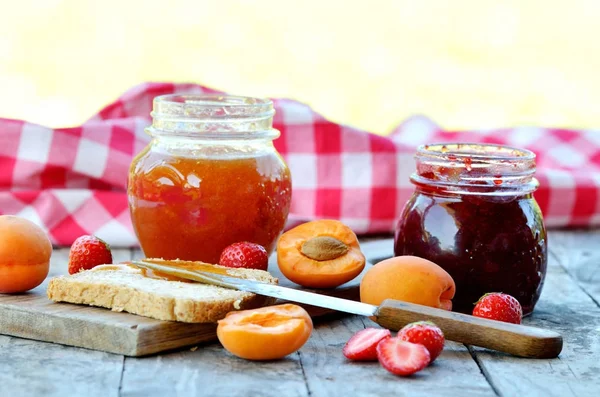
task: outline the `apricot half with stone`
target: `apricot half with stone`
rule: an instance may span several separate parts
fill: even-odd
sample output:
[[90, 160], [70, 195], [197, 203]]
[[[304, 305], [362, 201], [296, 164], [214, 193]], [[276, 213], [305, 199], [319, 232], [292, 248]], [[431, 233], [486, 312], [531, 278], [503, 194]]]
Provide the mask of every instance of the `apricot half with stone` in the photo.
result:
[[365, 265], [365, 258], [360, 249], [357, 237], [349, 227], [336, 220], [319, 220], [302, 224], [284, 233], [279, 240], [277, 247], [278, 264], [282, 274], [292, 281], [302, 286], [314, 288], [333, 288], [350, 281], [360, 274]]

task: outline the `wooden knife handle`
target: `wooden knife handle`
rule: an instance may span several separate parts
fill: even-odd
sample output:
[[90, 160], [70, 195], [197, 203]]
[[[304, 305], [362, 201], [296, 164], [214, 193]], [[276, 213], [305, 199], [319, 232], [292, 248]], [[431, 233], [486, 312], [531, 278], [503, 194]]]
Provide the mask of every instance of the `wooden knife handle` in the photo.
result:
[[398, 330], [410, 322], [429, 320], [435, 323], [444, 333], [446, 339], [467, 344], [491, 349], [511, 354], [517, 356], [535, 358], [556, 358], [562, 350], [563, 343], [562, 336], [556, 332], [539, 328], [496, 321], [424, 306], [392, 300], [386, 300], [379, 306], [374, 320], [383, 327], [393, 330]]

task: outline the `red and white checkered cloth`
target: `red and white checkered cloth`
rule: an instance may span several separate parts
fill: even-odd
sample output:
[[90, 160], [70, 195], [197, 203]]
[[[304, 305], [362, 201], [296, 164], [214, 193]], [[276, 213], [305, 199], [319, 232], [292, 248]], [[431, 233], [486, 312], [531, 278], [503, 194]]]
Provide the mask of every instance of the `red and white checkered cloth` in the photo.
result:
[[[408, 178], [415, 168], [413, 156], [416, 146], [423, 143], [461, 141], [497, 143], [527, 148], [537, 153], [537, 176], [542, 186], [535, 194], [549, 227], [600, 225], [600, 131], [590, 131], [529, 127], [477, 132], [446, 132], [425, 117], [412, 117], [385, 137], [328, 121], [305, 105], [291, 100], [275, 99], [276, 114], [274, 125], [283, 135], [274, 143], [292, 169], [293, 197], [290, 216], [291, 223], [320, 218], [339, 218], [360, 234], [392, 231], [404, 204], [414, 190]], [[132, 159], [150, 140], [143, 130], [149, 123], [153, 97], [173, 93], [205, 93], [217, 91], [191, 84], [149, 83], [135, 87], [80, 127], [52, 129], [18, 120], [0, 119], [0, 213], [23, 216], [44, 227], [56, 245], [69, 245], [81, 234], [96, 234], [116, 246], [130, 246], [138, 244], [130, 222], [126, 193], [128, 168]]]

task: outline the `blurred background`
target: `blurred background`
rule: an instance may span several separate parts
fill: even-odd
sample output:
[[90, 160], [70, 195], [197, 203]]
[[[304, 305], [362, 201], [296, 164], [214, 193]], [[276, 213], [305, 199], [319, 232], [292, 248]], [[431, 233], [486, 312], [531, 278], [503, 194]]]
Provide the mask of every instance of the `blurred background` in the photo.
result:
[[58, 0], [16, 1], [0, 0], [0, 117], [18, 118], [54, 127], [78, 125], [136, 83], [148, 81], [194, 82], [231, 93], [257, 96], [288, 97], [310, 104], [316, 111], [333, 120], [384, 134], [410, 115], [425, 114], [448, 129], [507, 127], [519, 124], [585, 128], [600, 127], [600, 2], [596, 0], [543, 1], [531, 0], [488, 1], [484, 0], [397, 0], [347, 1], [309, 0], [300, 1], [184, 0], [157, 1], [145, 0]]

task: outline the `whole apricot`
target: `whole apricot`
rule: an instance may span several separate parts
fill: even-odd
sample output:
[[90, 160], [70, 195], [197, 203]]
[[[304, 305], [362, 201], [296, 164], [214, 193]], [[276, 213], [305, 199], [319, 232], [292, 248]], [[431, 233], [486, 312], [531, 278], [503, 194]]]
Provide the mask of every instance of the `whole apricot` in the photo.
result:
[[24, 292], [34, 288], [41, 284], [48, 275], [52, 246], [48, 237], [42, 229], [34, 223], [26, 219], [15, 216], [3, 215], [0, 219], [0, 293], [11, 293]]
[[228, 313], [224, 319], [218, 321], [217, 336], [223, 347], [231, 353], [239, 357], [250, 360], [272, 360], [282, 358], [300, 349], [309, 338], [313, 328], [313, 324], [310, 315], [301, 307], [294, 304], [284, 304]]
[[360, 298], [362, 302], [377, 305], [381, 304], [386, 299], [393, 299], [447, 310], [451, 310], [452, 306], [451, 300], [455, 293], [455, 284], [453, 279], [446, 271], [436, 264], [423, 258], [412, 256], [400, 256], [385, 260], [375, 265], [367, 271], [360, 284]]

